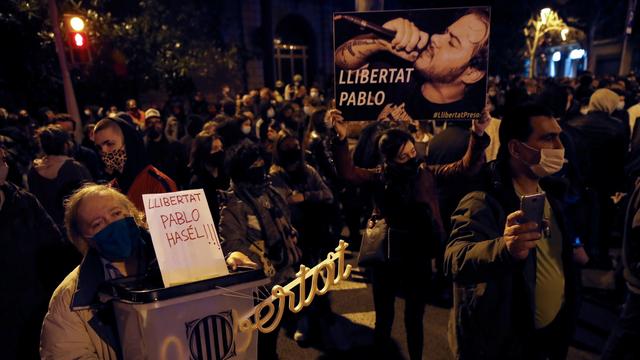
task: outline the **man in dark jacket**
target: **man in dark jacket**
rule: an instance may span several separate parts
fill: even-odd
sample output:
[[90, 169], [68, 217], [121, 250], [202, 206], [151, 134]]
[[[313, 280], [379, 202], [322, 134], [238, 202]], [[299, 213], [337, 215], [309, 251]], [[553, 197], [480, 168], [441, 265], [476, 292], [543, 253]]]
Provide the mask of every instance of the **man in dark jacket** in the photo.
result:
[[[576, 269], [571, 239], [567, 233], [561, 206], [542, 178], [557, 172], [562, 166], [564, 149], [559, 137], [562, 129], [545, 108], [534, 104], [526, 104], [516, 108], [502, 120], [499, 133], [501, 146], [496, 161], [487, 165], [487, 185], [484, 191], [471, 192], [463, 198], [452, 216], [452, 233], [445, 254], [445, 268], [454, 280], [454, 305], [450, 322], [450, 345], [456, 358], [465, 359], [565, 359], [570, 342], [576, 310]], [[519, 196], [539, 193], [547, 190], [542, 224], [524, 221], [524, 213], [519, 209]]]
[[0, 326], [2, 357], [8, 359], [39, 359], [38, 350], [40, 327], [47, 308], [48, 299], [58, 283], [71, 268], [78, 263], [64, 263], [63, 259], [57, 258], [52, 253], [64, 246], [61, 235], [56, 225], [33, 195], [6, 181], [8, 166], [5, 160], [8, 153], [0, 145], [0, 237], [3, 248], [0, 258], [0, 270], [5, 275], [0, 285], [0, 316], [3, 322]]

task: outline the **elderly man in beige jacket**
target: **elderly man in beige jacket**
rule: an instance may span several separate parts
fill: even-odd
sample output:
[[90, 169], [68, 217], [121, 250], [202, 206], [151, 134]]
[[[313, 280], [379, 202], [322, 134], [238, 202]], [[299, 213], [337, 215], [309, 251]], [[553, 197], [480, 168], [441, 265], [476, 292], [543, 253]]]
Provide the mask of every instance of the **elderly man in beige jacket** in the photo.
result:
[[84, 255], [83, 262], [65, 278], [55, 291], [51, 299], [42, 327], [40, 353], [42, 359], [117, 359], [122, 358], [115, 320], [110, 306], [100, 301], [98, 297], [98, 289], [105, 281], [122, 277], [137, 275], [157, 269], [155, 257], [148, 234], [144, 228], [141, 214], [127, 198], [116, 190], [102, 185], [87, 185], [71, 196], [66, 206], [65, 223], [69, 238]]

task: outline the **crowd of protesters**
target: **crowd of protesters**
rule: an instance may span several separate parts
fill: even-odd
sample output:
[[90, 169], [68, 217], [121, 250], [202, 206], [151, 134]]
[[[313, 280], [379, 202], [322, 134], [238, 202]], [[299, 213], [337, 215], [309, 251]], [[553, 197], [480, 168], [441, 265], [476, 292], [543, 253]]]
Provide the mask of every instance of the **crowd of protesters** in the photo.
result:
[[[297, 264], [313, 266], [344, 237], [357, 249], [362, 231], [372, 216], [386, 220], [397, 247], [394, 258], [371, 269], [376, 316], [375, 345], [385, 352], [389, 346], [395, 296], [401, 292], [406, 300], [404, 320], [411, 359], [423, 358], [423, 315], [428, 299], [453, 300], [450, 346], [458, 358], [566, 358], [579, 305], [581, 267], [613, 270], [609, 249], [623, 247], [629, 295], [624, 313], [605, 349], [605, 356], [614, 359], [638, 335], [637, 300], [639, 292], [637, 214], [625, 223], [626, 203], [637, 211], [637, 195], [631, 196], [640, 170], [640, 124], [640, 89], [635, 76], [597, 78], [587, 73], [576, 79], [489, 78], [486, 112], [478, 122], [394, 119], [392, 115], [368, 125], [344, 119], [318, 87], [306, 88], [298, 75], [293, 82], [234, 95], [226, 85], [210, 103], [200, 91], [188, 101], [139, 108], [136, 99], [126, 101], [125, 109], [86, 107], [79, 125], [69, 115], [45, 109], [32, 117], [25, 109], [10, 113], [0, 108], [0, 235], [6, 247], [1, 264], [5, 273], [1, 311], [12, 347], [2, 350], [11, 358], [80, 358], [91, 355], [105, 360], [121, 356], [112, 316], [96, 296], [100, 281], [158, 270], [143, 216], [142, 194], [203, 188], [219, 232], [229, 268], [248, 266], [262, 269], [274, 284], [284, 284], [294, 277]], [[294, 319], [295, 340], [303, 343], [316, 340], [327, 325], [329, 305], [323, 297]], [[522, 223], [518, 197], [542, 191], [546, 191], [545, 231], [540, 224]], [[259, 358], [277, 358], [276, 333], [260, 335]], [[82, 126], [83, 140], [76, 138], [76, 126]]]

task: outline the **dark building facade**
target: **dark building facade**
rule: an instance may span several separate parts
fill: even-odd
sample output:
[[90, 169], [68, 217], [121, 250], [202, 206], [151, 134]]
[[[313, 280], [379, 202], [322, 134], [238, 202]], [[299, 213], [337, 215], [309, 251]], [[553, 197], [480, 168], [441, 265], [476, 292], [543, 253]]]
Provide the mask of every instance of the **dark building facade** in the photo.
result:
[[334, 11], [354, 11], [354, 2], [349, 1], [253, 0], [243, 0], [230, 3], [225, 9], [225, 14], [221, 29], [225, 43], [236, 43], [244, 45], [242, 55], [244, 62], [244, 85], [248, 90], [264, 86], [273, 86], [276, 80], [281, 80], [286, 83], [290, 82], [294, 74], [301, 74], [306, 85], [314, 84], [330, 90], [333, 71], [333, 25], [332, 16]]

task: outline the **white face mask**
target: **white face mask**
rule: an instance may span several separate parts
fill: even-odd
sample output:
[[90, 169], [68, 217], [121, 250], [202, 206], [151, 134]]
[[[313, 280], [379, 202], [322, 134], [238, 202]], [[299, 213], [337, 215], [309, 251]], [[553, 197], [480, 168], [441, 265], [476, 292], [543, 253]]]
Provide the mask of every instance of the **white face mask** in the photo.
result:
[[556, 173], [562, 169], [564, 162], [564, 148], [558, 149], [543, 149], [539, 150], [532, 147], [522, 142], [521, 144], [528, 148], [532, 150], [540, 153], [540, 159], [539, 163], [535, 164], [527, 164], [534, 174], [541, 178], [552, 175]]
[[242, 126], [242, 129], [241, 130], [244, 135], [246, 135], [250, 134], [251, 131], [251, 127], [249, 126]]

